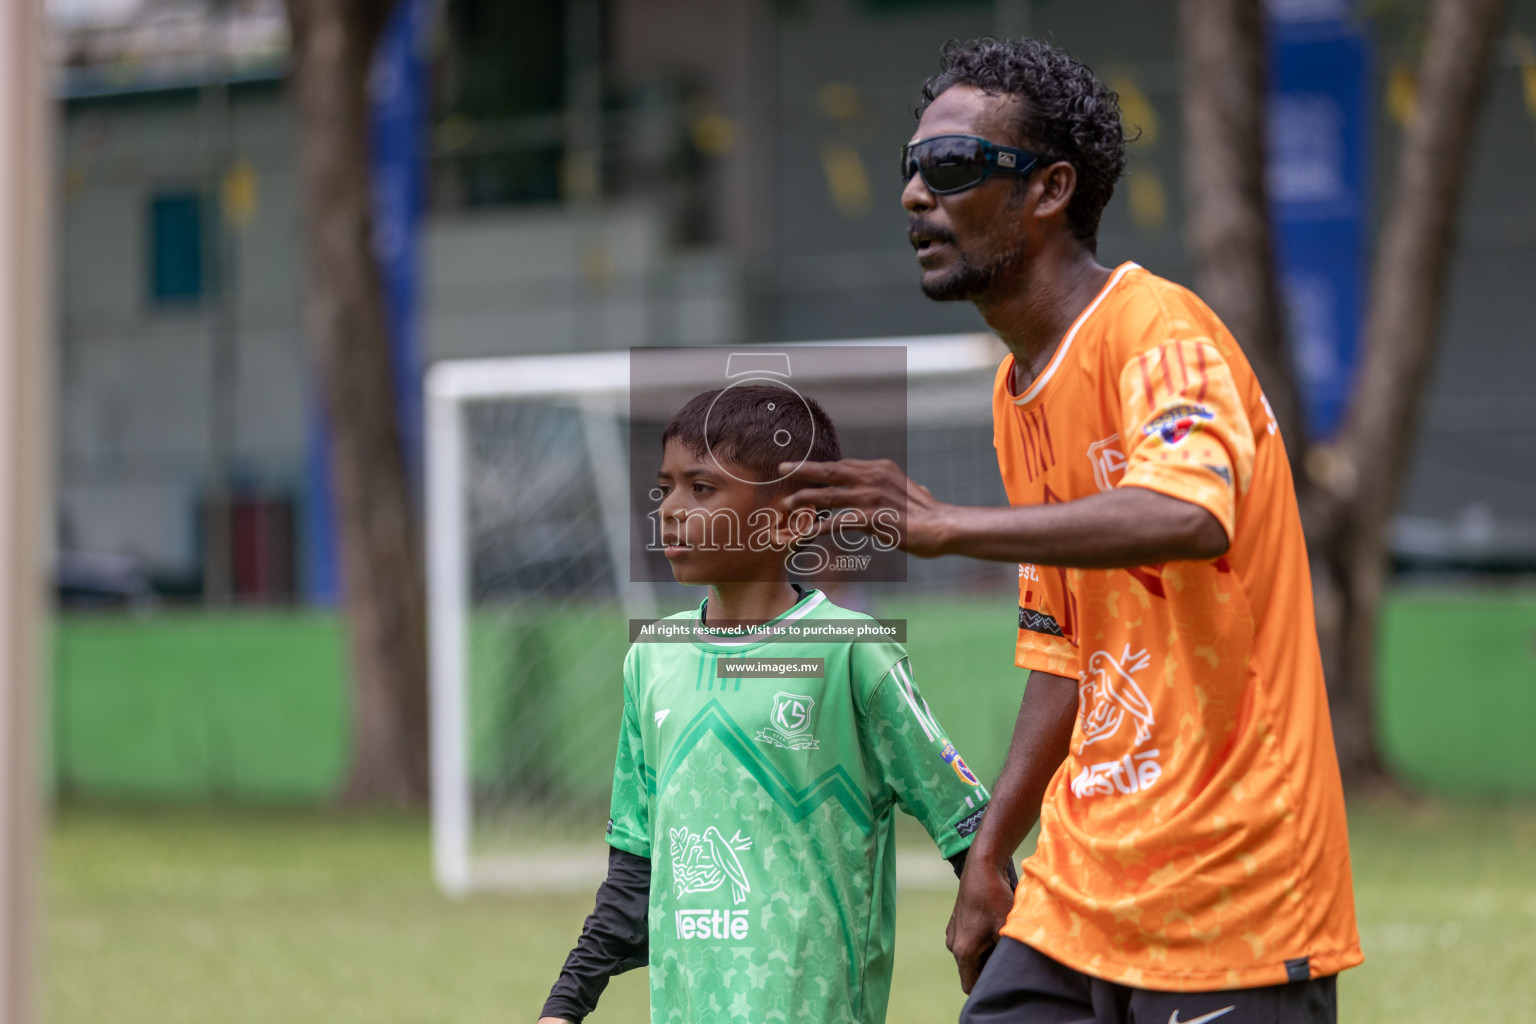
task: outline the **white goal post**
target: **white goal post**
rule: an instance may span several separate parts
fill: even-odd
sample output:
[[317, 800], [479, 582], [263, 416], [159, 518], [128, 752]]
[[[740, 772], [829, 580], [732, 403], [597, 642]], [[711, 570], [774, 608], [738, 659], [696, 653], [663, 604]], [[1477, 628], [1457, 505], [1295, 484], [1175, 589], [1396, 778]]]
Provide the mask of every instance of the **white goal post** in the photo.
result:
[[[658, 614], [654, 585], [630, 582], [626, 436], [631, 356], [627, 350], [595, 353], [446, 361], [433, 364], [426, 376], [426, 549], [429, 610], [433, 868], [438, 887], [452, 896], [478, 889], [539, 885], [544, 875], [527, 870], [528, 858], [498, 858], [483, 839], [491, 823], [524, 836], [551, 827], [576, 798], [563, 791], [551, 749], [581, 770], [584, 821], [596, 801], [604, 762], [611, 773], [612, 737], [585, 729], [592, 717], [581, 708], [551, 708], [552, 694], [600, 671], [553, 663], [583, 656], [567, 637], [585, 635], [573, 622], [603, 622], [604, 632], [623, 634], [621, 619]], [[990, 459], [990, 384], [1004, 349], [990, 333], [743, 346], [741, 350], [760, 353], [830, 345], [890, 346], [907, 350], [907, 431], [968, 430], [967, 451], [985, 431], [985, 458]], [[605, 652], [601, 669], [617, 676], [619, 665]], [[700, 376], [699, 391], [720, 383]]]

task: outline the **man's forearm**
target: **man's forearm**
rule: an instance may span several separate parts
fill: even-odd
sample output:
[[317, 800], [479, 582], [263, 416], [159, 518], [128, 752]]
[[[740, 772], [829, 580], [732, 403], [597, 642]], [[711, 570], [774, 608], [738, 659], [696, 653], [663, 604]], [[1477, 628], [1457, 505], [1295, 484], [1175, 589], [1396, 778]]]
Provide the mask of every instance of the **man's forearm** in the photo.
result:
[[1001, 866], [1012, 857], [1038, 819], [1043, 796], [1049, 781], [1068, 753], [1078, 706], [1078, 681], [1037, 671], [1030, 675], [1021, 704], [1007, 757], [989, 802], [988, 809], [971, 850], [971, 858], [984, 858]]
[[942, 521], [938, 552], [994, 561], [1031, 563], [1074, 568], [1124, 568], [1176, 560], [1211, 559], [1223, 554], [1229, 544], [1224, 529], [1212, 514], [1197, 505], [1138, 487], [1127, 487], [1060, 504], [1000, 507], [945, 506], [937, 512]]

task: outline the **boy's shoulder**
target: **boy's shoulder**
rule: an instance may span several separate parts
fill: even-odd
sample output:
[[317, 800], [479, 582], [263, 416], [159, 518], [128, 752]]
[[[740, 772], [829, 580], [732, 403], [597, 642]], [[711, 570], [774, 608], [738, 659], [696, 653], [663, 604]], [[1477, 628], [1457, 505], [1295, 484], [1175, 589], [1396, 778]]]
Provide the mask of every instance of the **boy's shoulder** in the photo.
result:
[[[857, 645], [894, 649], [899, 657], [905, 657], [905, 650], [896, 638], [900, 633], [898, 628], [888, 637], [884, 634], [893, 627], [882, 627], [880, 620], [869, 614], [836, 604], [821, 591], [813, 589], [797, 607], [778, 619], [778, 623], [801, 623], [792, 635], [779, 635], [776, 644], [792, 644], [800, 633], [809, 634], [803, 642], [819, 644], [852, 644], [853, 640], [844, 627], [852, 626], [859, 631]], [[632, 661], [639, 652], [650, 649], [655, 639], [666, 637], [675, 641], [664, 646], [695, 650], [690, 640], [701, 639], [708, 643], [709, 637], [698, 632], [700, 608], [696, 605], [653, 620], [657, 628], [646, 638], [630, 644], [628, 658]], [[834, 634], [818, 633], [817, 628], [807, 623], [816, 620], [833, 620], [837, 625]]]
[[842, 619], [873, 620], [873, 616], [837, 604], [822, 591], [817, 590], [812, 592], [813, 599], [819, 596], [816, 607], [812, 610], [818, 617]]
[[[696, 655], [697, 650], [691, 642], [698, 619], [698, 608], [694, 606], [648, 621], [639, 639], [630, 641], [624, 660], [625, 677], [629, 680], [636, 680], [655, 671], [658, 667], [677, 662], [676, 655]], [[674, 657], [657, 657], [670, 654]]]
[[641, 631], [641, 640], [631, 642], [629, 649], [631, 653], [638, 649], [646, 647], [658, 636], [691, 637], [699, 619], [699, 606], [693, 606], [653, 619], [646, 619], [645, 623], [655, 628]]
[[657, 640], [665, 638], [677, 642], [686, 648], [696, 634], [699, 621], [699, 606], [693, 606], [653, 619], [646, 619], [638, 640], [632, 640], [629, 647], [629, 653], [632, 657], [637, 651], [651, 647]]
[[861, 705], [866, 703], [873, 692], [898, 664], [908, 657], [904, 644], [895, 638], [901, 634], [899, 628], [867, 613], [847, 608], [826, 599], [816, 611], [816, 618], [835, 620], [842, 626], [851, 626], [862, 631], [859, 635], [831, 641], [846, 649], [851, 683], [858, 694]]

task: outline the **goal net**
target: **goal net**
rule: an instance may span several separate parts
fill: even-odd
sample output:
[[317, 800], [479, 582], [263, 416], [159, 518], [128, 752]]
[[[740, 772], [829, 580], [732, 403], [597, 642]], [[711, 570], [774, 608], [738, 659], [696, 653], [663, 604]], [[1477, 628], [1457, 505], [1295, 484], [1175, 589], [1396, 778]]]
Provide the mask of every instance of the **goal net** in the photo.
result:
[[[630, 555], [643, 530], [633, 513], [630, 492], [631, 352], [438, 362], [427, 377], [427, 548], [430, 613], [434, 872], [440, 888], [457, 895], [477, 888], [551, 888], [600, 878], [606, 856], [603, 837], [621, 709], [622, 664], [629, 640], [628, 621], [668, 614], [698, 604], [700, 593], [668, 581], [637, 581]], [[745, 347], [752, 354], [855, 345], [905, 351], [905, 470], [943, 500], [971, 504], [1005, 504], [991, 443], [990, 388], [1003, 348], [993, 336], [982, 334]], [[1012, 583], [1013, 568], [951, 559], [907, 560], [906, 579], [926, 592], [998, 591]], [[900, 589], [870, 583], [836, 599], [871, 610]], [[674, 380], [681, 390], [703, 391], [719, 382]]]

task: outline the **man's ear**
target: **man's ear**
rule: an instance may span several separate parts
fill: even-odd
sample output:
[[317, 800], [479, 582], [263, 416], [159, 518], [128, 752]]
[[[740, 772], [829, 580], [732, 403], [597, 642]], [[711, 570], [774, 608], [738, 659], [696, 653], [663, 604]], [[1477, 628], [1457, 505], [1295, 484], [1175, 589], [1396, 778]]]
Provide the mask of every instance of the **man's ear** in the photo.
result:
[[1059, 213], [1064, 214], [1075, 192], [1076, 182], [1076, 169], [1069, 161], [1056, 161], [1040, 171], [1037, 179], [1040, 196], [1035, 209], [1036, 217], [1050, 217]]

